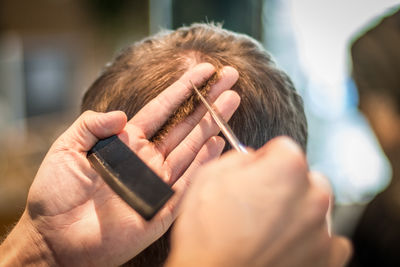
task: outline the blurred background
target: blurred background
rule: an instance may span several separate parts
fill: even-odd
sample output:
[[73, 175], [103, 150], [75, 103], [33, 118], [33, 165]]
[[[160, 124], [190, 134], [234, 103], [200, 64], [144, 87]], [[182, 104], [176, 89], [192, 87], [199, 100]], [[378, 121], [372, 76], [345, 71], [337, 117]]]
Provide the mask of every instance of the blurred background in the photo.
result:
[[336, 231], [351, 237], [367, 204], [388, 186], [392, 178], [392, 168], [380, 147], [365, 118], [359, 113], [357, 89], [351, 77], [350, 45], [353, 40], [380, 22], [382, 16], [396, 12], [399, 8], [400, 1], [390, 0], [247, 0], [81, 0], [0, 0], [0, 203], [0, 236], [4, 235], [20, 215], [24, 207], [28, 189], [45, 154], [52, 142], [79, 115], [79, 106], [84, 91], [98, 75], [104, 65], [123, 47], [163, 28], [172, 29], [195, 22], [222, 22], [225, 28], [250, 35], [261, 42], [273, 56], [278, 65], [287, 72], [304, 98], [309, 125], [309, 138], [308, 157], [311, 168], [325, 173], [331, 179], [336, 199], [334, 226]]

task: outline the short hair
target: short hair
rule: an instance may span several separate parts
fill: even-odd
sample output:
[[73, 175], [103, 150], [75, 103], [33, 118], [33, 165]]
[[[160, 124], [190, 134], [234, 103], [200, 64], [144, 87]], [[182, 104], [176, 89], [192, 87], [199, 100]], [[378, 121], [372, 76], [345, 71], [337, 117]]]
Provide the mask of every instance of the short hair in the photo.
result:
[[276, 67], [270, 56], [257, 41], [245, 35], [235, 33], [223, 29], [219, 26], [207, 24], [195, 24], [189, 27], [183, 27], [173, 31], [165, 31], [136, 43], [122, 51], [104, 70], [86, 92], [82, 104], [82, 111], [91, 110], [104, 112], [114, 110], [123, 110], [130, 119], [147, 103], [180, 77], [193, 63], [208, 62], [215, 66], [218, 71], [225, 65], [233, 66], [239, 73], [239, 79], [232, 89], [236, 91], [241, 97], [241, 104], [231, 119], [229, 123], [238, 137], [245, 145], [258, 148], [275, 136], [286, 135], [291, 137], [300, 144], [305, 152], [307, 140], [307, 125], [302, 100], [287, 75]]
[[[208, 24], [194, 24], [188, 27], [182, 27], [173, 31], [165, 31], [136, 43], [122, 51], [111, 64], [107, 65], [101, 74], [90, 87], [84, 96], [82, 104], [82, 112], [86, 110], [92, 110], [104, 112], [114, 110], [123, 110], [129, 118], [133, 116], [147, 103], [174, 82], [191, 66], [195, 63], [208, 62], [215, 66], [217, 73], [225, 65], [234, 67], [239, 73], [239, 78], [233, 88], [241, 97], [241, 104], [230, 120], [229, 124], [240, 140], [246, 145], [257, 149], [274, 137], [284, 135], [291, 137], [305, 150], [307, 142], [307, 124], [304, 112], [302, 99], [296, 91], [289, 77], [282, 71], [277, 68], [270, 56], [258, 42], [248, 36], [223, 29], [220, 25]], [[167, 256], [168, 247], [166, 235], [133, 259], [134, 265], [141, 265], [146, 266], [161, 265]], [[185, 117], [193, 107], [192, 103], [186, 103], [190, 108], [184, 108], [174, 114], [178, 117]], [[212, 83], [214, 79], [210, 79], [208, 85]], [[153, 255], [157, 252], [163, 255]], [[230, 148], [227, 143], [226, 149]]]
[[398, 112], [400, 113], [400, 78], [399, 74], [400, 66], [400, 10], [385, 18], [375, 27], [366, 32], [352, 43], [351, 48], [351, 52], [353, 67], [353, 76], [358, 90], [360, 94], [368, 93], [381, 94], [393, 100]]

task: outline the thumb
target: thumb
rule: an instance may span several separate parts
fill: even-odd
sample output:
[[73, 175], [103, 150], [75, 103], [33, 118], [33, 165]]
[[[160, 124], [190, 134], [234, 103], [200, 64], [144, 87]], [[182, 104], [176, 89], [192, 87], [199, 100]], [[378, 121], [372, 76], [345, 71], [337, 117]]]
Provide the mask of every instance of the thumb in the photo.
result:
[[91, 111], [85, 111], [60, 137], [54, 144], [55, 149], [73, 149], [79, 152], [85, 152], [91, 149], [99, 139], [102, 139], [118, 133], [125, 127], [127, 120], [126, 114], [121, 111], [114, 111], [106, 113], [102, 113]]
[[344, 267], [350, 258], [352, 254], [352, 246], [350, 242], [347, 238], [338, 236], [333, 236], [332, 239], [332, 244], [330, 252], [329, 266], [332, 267]]

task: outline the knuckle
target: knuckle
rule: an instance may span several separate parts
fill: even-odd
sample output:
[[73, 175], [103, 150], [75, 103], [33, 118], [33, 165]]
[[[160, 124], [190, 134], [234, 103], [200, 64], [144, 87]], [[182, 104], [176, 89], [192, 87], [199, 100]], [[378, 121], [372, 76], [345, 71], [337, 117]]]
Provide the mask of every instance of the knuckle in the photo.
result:
[[278, 136], [271, 140], [271, 145], [279, 147], [280, 150], [284, 150], [286, 154], [291, 154], [295, 156], [299, 156], [304, 157], [304, 153], [300, 146], [291, 138], [287, 136]]
[[326, 219], [327, 212], [329, 208], [330, 200], [329, 194], [326, 193], [322, 191], [316, 190], [313, 191], [310, 202], [308, 205], [308, 224], [312, 226], [319, 225], [325, 223]]
[[199, 122], [198, 118], [192, 115], [193, 116], [190, 116], [186, 117], [184, 121], [183, 122], [186, 126], [190, 128], [194, 128], [198, 123]]
[[327, 214], [325, 213], [328, 211], [330, 203], [330, 195], [327, 191], [321, 190], [317, 190], [315, 198], [315, 202], [318, 210], [323, 214]]
[[297, 173], [293, 175], [286, 175], [285, 184], [287, 184], [291, 186], [295, 191], [299, 191], [303, 192], [303, 189], [307, 188], [308, 185], [307, 180], [307, 176], [304, 174], [300, 172]]
[[177, 169], [176, 168], [172, 168], [169, 159], [166, 159], [163, 166], [163, 174], [162, 176], [164, 181], [168, 184], [172, 184], [174, 181], [174, 177], [176, 176], [175, 171], [177, 171]]
[[302, 193], [306, 192], [309, 187], [310, 186], [308, 181], [307, 174], [305, 171], [297, 170], [296, 168], [294, 169], [289, 169], [285, 170], [286, 173], [282, 176], [284, 180], [283, 183], [288, 187], [295, 193]]
[[302, 154], [287, 154], [285, 157], [284, 175], [285, 183], [291, 186], [296, 190], [303, 189], [309, 187], [308, 170], [308, 165], [304, 155]]
[[308, 172], [308, 164], [305, 156], [303, 153], [299, 153], [295, 152], [297, 153], [289, 153], [287, 156], [288, 163], [289, 163], [292, 169], [297, 172], [306, 173]]
[[180, 180], [182, 184], [182, 187], [185, 189], [190, 188], [193, 183], [193, 180], [188, 178], [189, 177], [181, 177]]
[[194, 155], [196, 155], [198, 153], [199, 149], [199, 145], [195, 140], [191, 139], [184, 143], [189, 152], [192, 153]]
[[92, 110], [87, 110], [83, 112], [82, 115], [83, 118], [86, 118], [94, 116], [94, 115], [98, 113]]
[[309, 174], [309, 178], [311, 182], [312, 185], [319, 188], [321, 190], [325, 191], [327, 194], [332, 195], [332, 188], [331, 183], [330, 183], [328, 178], [321, 173], [315, 171], [311, 171]]
[[285, 155], [285, 158], [287, 163], [293, 170], [306, 172], [307, 170], [308, 172], [308, 165], [306, 157], [303, 151], [297, 143], [290, 138], [285, 136], [281, 136], [276, 138], [274, 142], [276, 146], [279, 146], [279, 150]]
[[[97, 112], [90, 110], [88, 110], [83, 113], [82, 112], [80, 123], [77, 125], [81, 128], [83, 128], [90, 129], [89, 126], [94, 123], [97, 124], [99, 123], [99, 120], [96, 118]], [[83, 129], [79, 129], [81, 130]]]

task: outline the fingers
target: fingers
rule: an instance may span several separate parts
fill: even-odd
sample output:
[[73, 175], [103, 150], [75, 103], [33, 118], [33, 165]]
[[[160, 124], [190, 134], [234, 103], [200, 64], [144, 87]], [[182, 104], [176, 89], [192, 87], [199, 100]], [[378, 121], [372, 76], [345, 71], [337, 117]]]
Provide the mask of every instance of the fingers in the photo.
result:
[[177, 81], [151, 101], [136, 114], [128, 123], [134, 125], [143, 131], [144, 137], [147, 139], [154, 135], [154, 134], [165, 122], [177, 108], [191, 93], [191, 86], [190, 81], [197, 85], [204, 83], [215, 72], [215, 68], [209, 63], [202, 63], [189, 70]]
[[168, 221], [172, 222], [176, 219], [179, 205], [182, 200], [182, 196], [193, 181], [194, 176], [194, 172], [198, 169], [198, 167], [215, 158], [219, 157], [222, 152], [225, 145], [225, 142], [222, 137], [217, 136], [213, 136], [205, 143], [190, 166], [180, 178], [171, 188], [176, 192], [171, 199], [167, 202], [165, 207], [161, 210], [160, 215], [162, 217], [166, 217]]
[[352, 246], [349, 240], [346, 238], [338, 236], [334, 236], [333, 238], [332, 236], [332, 244], [330, 252], [329, 265], [329, 266], [334, 267], [341, 267], [345, 266], [349, 259], [352, 254]]
[[[220, 129], [214, 121], [209, 113], [207, 113], [184, 140], [169, 154], [165, 161], [171, 168], [170, 178], [172, 183], [186, 170], [206, 141], [212, 136], [217, 135], [220, 131]], [[224, 120], [229, 120], [239, 105], [240, 98], [235, 91], [226, 91], [219, 97], [215, 103], [219, 110]]]
[[327, 196], [329, 199], [329, 203], [327, 212], [325, 217], [327, 226], [328, 233], [331, 237], [332, 233], [332, 220], [331, 213], [334, 202], [332, 189], [329, 181], [325, 176], [320, 173], [316, 172], [310, 172], [309, 174], [309, 178], [311, 183], [314, 187], [314, 188], [320, 192], [320, 194]]
[[85, 152], [91, 149], [99, 139], [102, 139], [121, 132], [126, 124], [127, 120], [126, 114], [121, 111], [114, 111], [106, 113], [99, 113], [92, 111], [85, 111], [72, 125], [55, 143], [53, 147], [57, 147], [60, 146], [74, 149], [80, 152]]
[[268, 142], [260, 149], [254, 153], [254, 160], [273, 177], [282, 180], [288, 189], [292, 189], [300, 193], [304, 190], [308, 189], [310, 183], [307, 176], [308, 170], [308, 164], [305, 155], [299, 146], [291, 139], [289, 137], [281, 136], [273, 139]]
[[222, 152], [225, 145], [225, 142], [223, 138], [218, 136], [213, 136], [207, 140], [201, 148], [197, 155], [193, 161], [181, 177], [173, 186], [173, 188], [178, 194], [182, 194], [189, 186], [192, 182], [193, 174], [199, 167], [207, 162], [220, 156]]
[[[158, 145], [158, 149], [166, 156], [186, 137], [199, 122], [203, 117], [206, 114], [207, 110], [204, 105], [200, 104], [196, 109], [194, 113], [189, 116], [184, 120], [170, 130], [168, 135], [163, 139], [162, 143]], [[226, 66], [221, 71], [220, 75], [220, 79], [212, 86], [210, 91], [208, 95], [209, 102], [214, 102], [220, 94], [226, 90], [230, 89], [236, 82], [238, 78], [238, 72], [234, 68]], [[221, 112], [227, 109], [223, 109], [224, 103], [215, 103], [217, 109]], [[212, 135], [210, 135], [205, 139], [207, 139]], [[237, 107], [234, 107], [235, 110]]]
[[292, 158], [297, 158], [302, 161], [301, 165], [307, 164], [305, 161], [305, 156], [299, 145], [292, 139], [290, 137], [284, 136], [279, 136], [274, 138], [269, 141], [262, 147], [256, 151], [256, 155], [258, 155], [258, 157], [263, 157], [267, 154], [269, 155], [271, 154], [276, 155], [276, 153], [283, 157], [289, 156]]
[[331, 185], [328, 179], [322, 174], [321, 173], [312, 171], [312, 172], [309, 173], [309, 178], [312, 185], [316, 187], [320, 190], [324, 192], [329, 195], [332, 195], [332, 190]]

